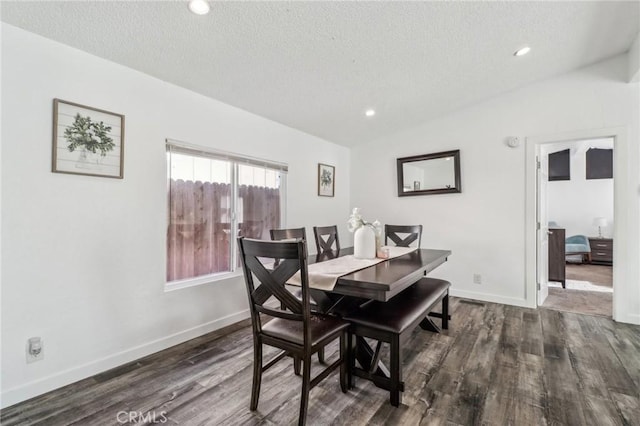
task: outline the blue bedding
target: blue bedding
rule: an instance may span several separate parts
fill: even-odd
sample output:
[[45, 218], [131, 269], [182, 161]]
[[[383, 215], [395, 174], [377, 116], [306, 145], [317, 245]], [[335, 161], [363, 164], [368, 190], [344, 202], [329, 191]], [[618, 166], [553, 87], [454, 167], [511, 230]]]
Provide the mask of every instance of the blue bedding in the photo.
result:
[[583, 235], [574, 235], [566, 238], [565, 243], [565, 251], [567, 255], [578, 253], [590, 253], [591, 251], [589, 241], [587, 237]]
[[590, 251], [590, 246], [587, 244], [566, 244], [565, 247], [565, 251], [567, 255], [577, 253], [589, 253]]

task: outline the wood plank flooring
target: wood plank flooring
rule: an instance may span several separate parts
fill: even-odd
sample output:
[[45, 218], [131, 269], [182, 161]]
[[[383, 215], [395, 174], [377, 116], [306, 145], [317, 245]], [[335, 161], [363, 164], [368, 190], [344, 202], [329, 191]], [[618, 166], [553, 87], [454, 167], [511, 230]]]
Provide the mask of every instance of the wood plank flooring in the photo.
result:
[[567, 312], [590, 315], [597, 315], [612, 318], [613, 304], [613, 293], [606, 293], [602, 292], [578, 290], [549, 287], [549, 293], [541, 307], [547, 309], [552, 309]]
[[[395, 408], [388, 403], [388, 393], [362, 380], [357, 380], [355, 389], [346, 394], [340, 392], [337, 374], [332, 375], [311, 391], [307, 424], [319, 425], [640, 425], [640, 327], [616, 323], [606, 318], [541, 309], [537, 310], [452, 298], [450, 329], [439, 335], [418, 329], [412, 334], [403, 356], [405, 392], [401, 407]], [[291, 360], [283, 360], [264, 375], [258, 411], [248, 410], [252, 372], [252, 335], [246, 321], [229, 334], [213, 333], [3, 410], [0, 419], [2, 425], [103, 425], [163, 423], [173, 425], [288, 425], [297, 422], [301, 379], [294, 375]], [[329, 359], [335, 356], [336, 345], [327, 349]], [[277, 351], [265, 347], [266, 359]], [[140, 413], [138, 418], [129, 420], [129, 413]]]

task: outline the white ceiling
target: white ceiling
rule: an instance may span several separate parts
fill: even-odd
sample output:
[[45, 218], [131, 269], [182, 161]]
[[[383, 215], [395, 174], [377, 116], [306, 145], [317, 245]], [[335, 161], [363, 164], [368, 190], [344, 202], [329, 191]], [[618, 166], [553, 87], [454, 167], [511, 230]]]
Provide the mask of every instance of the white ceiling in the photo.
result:
[[[199, 17], [189, 12], [185, 1], [91, 2], [2, 2], [0, 10], [2, 21], [42, 35], [336, 143], [353, 146], [411, 127], [456, 109], [523, 85], [590, 64], [627, 51], [640, 28], [640, 2], [245, 2], [212, 2], [211, 14]], [[515, 58], [512, 52], [527, 44], [533, 49], [528, 56]], [[375, 118], [365, 118], [364, 111], [371, 107], [377, 111]]]

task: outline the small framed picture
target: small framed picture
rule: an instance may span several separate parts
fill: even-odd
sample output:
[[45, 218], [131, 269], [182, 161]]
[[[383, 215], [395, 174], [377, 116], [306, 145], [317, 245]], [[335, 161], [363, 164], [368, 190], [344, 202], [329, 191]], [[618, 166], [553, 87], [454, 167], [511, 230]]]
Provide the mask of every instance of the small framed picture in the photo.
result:
[[330, 165], [322, 164], [318, 163], [318, 195], [321, 196], [333, 197], [335, 189], [335, 167]]
[[116, 178], [123, 179], [124, 115], [90, 107], [54, 98], [53, 119], [53, 133], [52, 172]]

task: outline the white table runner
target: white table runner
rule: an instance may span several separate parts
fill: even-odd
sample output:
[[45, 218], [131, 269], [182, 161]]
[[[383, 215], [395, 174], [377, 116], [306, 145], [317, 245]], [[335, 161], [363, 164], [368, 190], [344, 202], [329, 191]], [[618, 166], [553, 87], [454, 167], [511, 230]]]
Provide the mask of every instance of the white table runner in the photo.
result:
[[[383, 259], [378, 258], [372, 259], [358, 259], [351, 255], [344, 256], [322, 262], [315, 263], [308, 265], [308, 271], [309, 287], [326, 291], [331, 291], [340, 277], [376, 264], [392, 258], [398, 257], [416, 250], [416, 248], [406, 247], [382, 246], [389, 250], [389, 259]], [[299, 271], [286, 282], [292, 285], [301, 286]]]

